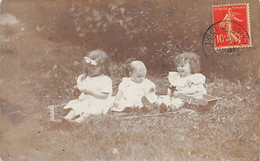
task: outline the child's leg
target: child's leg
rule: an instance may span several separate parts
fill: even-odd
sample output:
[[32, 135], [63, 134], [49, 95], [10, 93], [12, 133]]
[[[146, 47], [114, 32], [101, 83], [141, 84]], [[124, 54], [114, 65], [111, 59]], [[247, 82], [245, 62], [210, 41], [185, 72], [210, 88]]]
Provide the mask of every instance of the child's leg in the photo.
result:
[[70, 112], [63, 118], [71, 120], [77, 116], [77, 115], [74, 110], [70, 110]]
[[79, 123], [81, 123], [91, 114], [85, 113], [84, 112], [81, 116], [74, 120], [75, 121]]

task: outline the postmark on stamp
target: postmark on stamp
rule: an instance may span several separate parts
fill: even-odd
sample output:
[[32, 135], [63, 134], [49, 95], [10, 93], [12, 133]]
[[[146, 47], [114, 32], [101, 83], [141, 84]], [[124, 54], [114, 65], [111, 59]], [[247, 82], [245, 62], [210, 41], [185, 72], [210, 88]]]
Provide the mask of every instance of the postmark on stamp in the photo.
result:
[[248, 4], [231, 4], [233, 5], [212, 6], [213, 19], [214, 29], [214, 47], [216, 50], [219, 49], [233, 48], [246, 47], [251, 47], [250, 30], [249, 8]]
[[252, 46], [251, 42], [250, 29], [249, 8], [248, 4], [237, 4], [235, 5], [230, 5], [214, 6], [212, 7], [213, 17], [213, 23], [206, 31], [203, 36], [202, 42], [202, 46], [203, 52], [205, 56], [212, 55], [239, 55], [242, 48], [248, 47]]

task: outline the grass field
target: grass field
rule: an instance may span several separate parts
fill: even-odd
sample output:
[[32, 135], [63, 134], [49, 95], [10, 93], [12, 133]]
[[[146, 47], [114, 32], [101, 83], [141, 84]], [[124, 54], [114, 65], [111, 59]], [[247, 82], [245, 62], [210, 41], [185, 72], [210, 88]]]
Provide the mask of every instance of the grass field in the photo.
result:
[[[1, 153], [2, 160], [22, 160], [26, 161], [45, 160], [144, 160], [206, 160], [258, 161], [259, 157], [259, 106], [257, 100], [259, 96], [258, 89], [258, 82], [236, 83], [226, 80], [217, 78], [213, 78], [207, 82], [207, 88], [210, 94], [221, 98], [217, 103], [210, 111], [202, 112], [196, 112], [184, 109], [164, 114], [145, 114], [137, 113], [127, 116], [117, 115], [99, 115], [89, 117], [81, 127], [75, 127], [68, 125], [50, 125], [47, 118], [47, 112], [43, 111], [30, 118], [26, 118], [21, 124], [9, 124], [7, 128], [11, 126], [16, 126], [15, 130], [11, 130], [9, 137], [10, 141], [16, 142], [16, 145], [10, 145], [7, 138], [1, 147], [8, 153]], [[16, 135], [20, 132], [20, 136], [16, 139], [11, 135]]]

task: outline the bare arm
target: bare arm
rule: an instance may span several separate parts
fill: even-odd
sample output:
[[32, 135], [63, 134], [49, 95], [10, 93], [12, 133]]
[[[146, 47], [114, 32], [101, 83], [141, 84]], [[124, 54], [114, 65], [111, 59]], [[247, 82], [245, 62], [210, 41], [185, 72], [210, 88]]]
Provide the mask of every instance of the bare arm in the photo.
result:
[[116, 97], [114, 103], [115, 106], [118, 106], [118, 102], [122, 97], [123, 96], [123, 92], [122, 91], [118, 91], [116, 95]]
[[87, 90], [82, 91], [85, 93], [83, 94], [90, 95], [91, 95], [95, 97], [95, 98], [102, 99], [106, 99], [108, 97], [109, 93], [107, 93], [99, 91], [96, 91], [92, 90], [94, 91]]
[[80, 74], [82, 75], [78, 76], [77, 81], [76, 89], [77, 87], [80, 91], [84, 91], [84, 86], [83, 81], [86, 77], [86, 74]]

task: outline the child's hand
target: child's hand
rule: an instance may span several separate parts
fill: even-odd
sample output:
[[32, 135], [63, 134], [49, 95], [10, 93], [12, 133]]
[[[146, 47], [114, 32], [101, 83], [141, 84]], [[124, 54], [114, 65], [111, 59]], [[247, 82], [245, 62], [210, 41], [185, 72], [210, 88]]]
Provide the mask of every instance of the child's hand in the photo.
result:
[[92, 95], [92, 92], [89, 90], [85, 89], [81, 91], [85, 93], [84, 94], [88, 95]]

